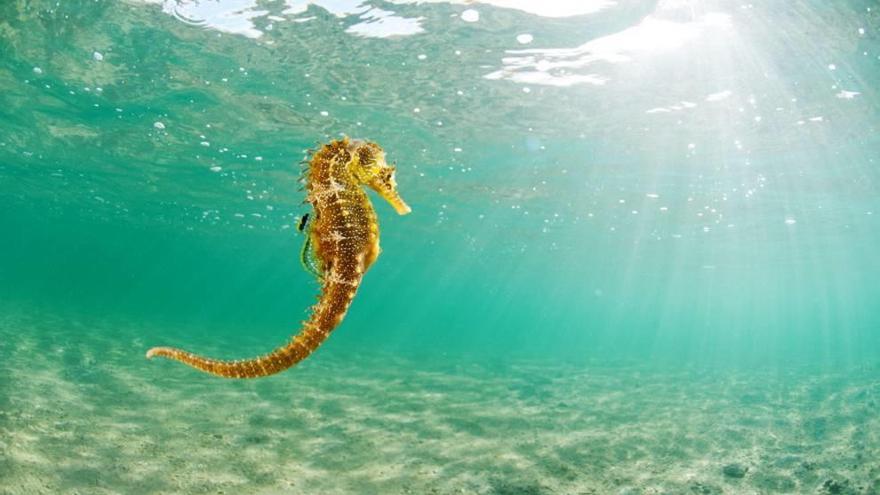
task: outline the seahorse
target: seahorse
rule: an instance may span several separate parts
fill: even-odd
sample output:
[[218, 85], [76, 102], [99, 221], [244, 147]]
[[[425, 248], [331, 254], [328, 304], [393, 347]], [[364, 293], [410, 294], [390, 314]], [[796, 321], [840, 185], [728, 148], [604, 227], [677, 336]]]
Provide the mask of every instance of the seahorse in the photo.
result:
[[147, 352], [146, 358], [163, 357], [181, 362], [199, 370], [224, 378], [258, 378], [279, 373], [304, 360], [316, 350], [342, 321], [360, 285], [365, 273], [375, 262], [380, 252], [377, 216], [363, 185], [373, 189], [402, 216], [412, 211], [397, 192], [394, 166], [387, 163], [383, 149], [374, 142], [345, 138], [325, 144], [312, 157], [304, 174], [308, 201], [315, 211], [307, 229], [303, 258], [304, 265], [318, 277], [321, 287], [317, 304], [313, 306], [310, 316], [288, 343], [265, 355], [251, 359], [230, 361], [208, 358], [176, 348], [154, 347]]

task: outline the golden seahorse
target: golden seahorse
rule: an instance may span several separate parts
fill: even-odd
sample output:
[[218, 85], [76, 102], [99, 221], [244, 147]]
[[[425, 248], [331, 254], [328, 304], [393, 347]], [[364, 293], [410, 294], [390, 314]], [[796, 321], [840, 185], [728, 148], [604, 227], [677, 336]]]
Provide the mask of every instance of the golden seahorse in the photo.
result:
[[158, 356], [176, 360], [207, 373], [229, 378], [253, 378], [271, 375], [287, 369], [308, 357], [342, 321], [366, 272], [375, 261], [380, 253], [377, 216], [363, 186], [371, 187], [402, 216], [412, 210], [398, 195], [395, 177], [395, 167], [387, 164], [383, 148], [372, 142], [344, 138], [325, 145], [313, 155], [305, 175], [308, 202], [314, 207], [314, 215], [307, 232], [303, 256], [304, 265], [320, 278], [321, 292], [317, 303], [300, 331], [285, 345], [265, 355], [253, 359], [230, 361], [207, 358], [175, 348], [155, 347], [146, 352], [147, 359]]

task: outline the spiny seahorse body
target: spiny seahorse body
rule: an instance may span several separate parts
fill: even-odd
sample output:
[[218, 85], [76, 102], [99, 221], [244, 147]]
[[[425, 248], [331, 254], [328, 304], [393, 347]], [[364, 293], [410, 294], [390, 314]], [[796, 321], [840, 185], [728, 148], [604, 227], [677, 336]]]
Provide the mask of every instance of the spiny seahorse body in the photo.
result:
[[309, 356], [342, 321], [366, 272], [380, 254], [377, 217], [370, 201], [362, 186], [368, 186], [389, 202], [400, 215], [409, 213], [410, 209], [397, 193], [393, 166], [386, 164], [384, 152], [376, 143], [345, 138], [325, 145], [312, 157], [306, 174], [307, 200], [314, 206], [314, 215], [308, 233], [312, 259], [318, 270], [321, 283], [321, 293], [309, 319], [304, 322], [301, 331], [293, 337], [289, 343], [265, 355], [253, 359], [230, 361], [207, 358], [175, 348], [163, 347], [152, 348], [147, 353], [147, 358], [158, 356], [176, 360], [208, 373], [227, 378], [253, 378], [271, 375], [289, 368]]

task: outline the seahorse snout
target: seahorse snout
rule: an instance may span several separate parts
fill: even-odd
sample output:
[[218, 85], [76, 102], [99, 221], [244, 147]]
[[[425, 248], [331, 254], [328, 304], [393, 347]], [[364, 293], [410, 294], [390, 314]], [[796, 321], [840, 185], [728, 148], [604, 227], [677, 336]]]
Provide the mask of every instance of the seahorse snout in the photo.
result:
[[381, 179], [371, 182], [370, 185], [376, 192], [392, 206], [398, 214], [403, 215], [410, 213], [411, 209], [400, 196], [396, 189], [396, 184], [394, 183], [392, 178], [390, 181], [382, 180]]
[[406, 204], [396, 191], [391, 191], [387, 193], [380, 192], [380, 194], [395, 210], [398, 214], [402, 215], [406, 215], [412, 211], [410, 207]]

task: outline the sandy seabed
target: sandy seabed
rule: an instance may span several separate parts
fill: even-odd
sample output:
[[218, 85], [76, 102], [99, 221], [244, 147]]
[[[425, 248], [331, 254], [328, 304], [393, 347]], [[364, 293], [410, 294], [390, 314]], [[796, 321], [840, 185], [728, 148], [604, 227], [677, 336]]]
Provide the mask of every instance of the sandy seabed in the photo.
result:
[[[828, 373], [806, 370], [747, 371], [549, 364], [532, 362], [482, 363], [476, 360], [404, 357], [324, 350], [298, 368], [271, 379], [236, 382], [205, 377], [174, 363], [144, 361], [143, 350], [156, 343], [173, 343], [142, 328], [97, 328], [65, 318], [24, 317], [0, 314], [0, 495], [47, 494], [482, 494], [503, 495], [598, 494], [880, 494], [880, 369], [873, 367]], [[206, 353], [222, 349], [221, 343], [201, 344]]]

